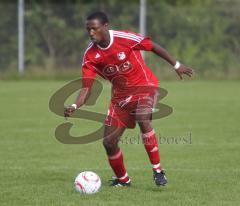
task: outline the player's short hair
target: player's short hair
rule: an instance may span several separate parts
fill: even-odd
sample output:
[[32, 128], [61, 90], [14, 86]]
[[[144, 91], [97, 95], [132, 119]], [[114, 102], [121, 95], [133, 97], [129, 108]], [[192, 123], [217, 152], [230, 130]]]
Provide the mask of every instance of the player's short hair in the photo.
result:
[[108, 17], [107, 16], [104, 12], [98, 11], [99, 12], [95, 12], [91, 14], [87, 17], [87, 20], [91, 20], [98, 19], [102, 24], [109, 23]]

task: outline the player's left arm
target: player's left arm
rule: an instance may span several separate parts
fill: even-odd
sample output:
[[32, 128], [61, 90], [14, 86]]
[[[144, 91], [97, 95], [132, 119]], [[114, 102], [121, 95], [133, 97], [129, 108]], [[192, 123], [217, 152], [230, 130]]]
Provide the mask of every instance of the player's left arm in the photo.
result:
[[193, 73], [193, 69], [184, 65], [180, 63], [169, 54], [166, 49], [165, 49], [159, 45], [155, 43], [151, 43], [153, 44], [152, 50], [150, 50], [159, 56], [164, 59], [170, 64], [173, 66], [176, 72], [180, 78], [181, 79], [183, 79], [183, 74], [188, 75], [190, 77], [191, 77]]

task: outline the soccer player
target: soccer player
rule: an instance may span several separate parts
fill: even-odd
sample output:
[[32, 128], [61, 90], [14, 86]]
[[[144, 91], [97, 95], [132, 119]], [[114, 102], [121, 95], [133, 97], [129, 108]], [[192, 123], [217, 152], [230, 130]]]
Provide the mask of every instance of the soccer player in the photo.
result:
[[105, 79], [109, 80], [112, 84], [112, 97], [105, 123], [105, 128], [103, 140], [103, 144], [105, 148], [108, 157], [109, 163], [116, 176], [112, 181], [112, 186], [131, 186], [131, 180], [127, 173], [126, 169], [124, 165], [123, 154], [118, 144], [119, 139], [123, 134], [126, 128], [134, 128], [137, 122], [140, 129], [142, 137], [142, 141], [144, 145], [150, 161], [152, 165], [153, 174], [153, 178], [157, 186], [163, 186], [167, 184], [167, 179], [160, 163], [160, 156], [158, 147], [158, 143], [155, 131], [152, 127], [151, 122], [152, 113], [158, 93], [158, 79], [144, 62], [140, 50], [151, 51], [167, 61], [175, 70], [178, 76], [182, 79], [184, 73], [191, 77], [193, 70], [175, 60], [166, 50], [159, 45], [155, 43], [149, 38], [133, 32], [123, 31], [109, 30], [109, 23], [108, 18], [104, 12], [95, 12], [88, 16], [86, 20], [86, 28], [90, 38], [91, 42], [85, 52], [82, 65], [83, 88], [80, 92], [74, 104], [66, 107], [64, 113], [66, 117], [70, 116], [73, 112], [84, 104], [88, 97], [95, 77], [99, 75]]

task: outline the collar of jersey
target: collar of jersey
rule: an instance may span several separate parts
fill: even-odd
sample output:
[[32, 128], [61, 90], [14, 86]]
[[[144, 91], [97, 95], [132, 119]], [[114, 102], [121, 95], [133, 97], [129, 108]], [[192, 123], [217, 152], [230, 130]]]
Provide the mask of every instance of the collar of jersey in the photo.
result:
[[103, 50], [105, 50], [109, 48], [110, 48], [111, 44], [112, 46], [113, 40], [113, 31], [111, 30], [109, 30], [110, 38], [110, 42], [108, 46], [104, 48], [100, 46], [97, 44], [97, 47]]

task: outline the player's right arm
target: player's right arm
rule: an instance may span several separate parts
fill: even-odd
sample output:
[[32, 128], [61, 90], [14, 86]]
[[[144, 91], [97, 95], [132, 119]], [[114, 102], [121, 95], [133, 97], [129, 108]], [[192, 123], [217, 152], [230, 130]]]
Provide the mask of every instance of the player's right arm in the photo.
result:
[[82, 88], [79, 93], [74, 104], [67, 106], [64, 108], [64, 116], [67, 117], [71, 116], [71, 115], [75, 110], [83, 105], [86, 101], [89, 96], [90, 92], [90, 88]]
[[74, 111], [82, 106], [86, 101], [90, 95], [91, 88], [93, 83], [96, 76], [96, 72], [95, 72], [93, 63], [86, 57], [85, 56], [83, 61], [82, 68], [82, 88], [79, 93], [75, 101], [75, 103], [64, 108], [64, 116], [67, 117], [71, 116]]

